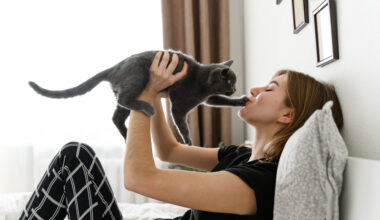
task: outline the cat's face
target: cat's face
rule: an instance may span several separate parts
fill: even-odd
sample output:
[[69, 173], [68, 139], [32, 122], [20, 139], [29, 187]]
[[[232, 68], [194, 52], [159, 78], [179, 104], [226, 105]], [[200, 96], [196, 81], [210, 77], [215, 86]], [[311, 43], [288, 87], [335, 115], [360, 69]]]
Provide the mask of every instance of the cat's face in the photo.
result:
[[216, 68], [215, 69], [211, 71], [208, 82], [210, 87], [212, 87], [215, 94], [220, 94], [229, 96], [233, 94], [236, 90], [235, 85], [236, 81], [236, 77], [235, 73], [231, 70], [229, 66], [228, 66], [220, 64], [213, 66]]

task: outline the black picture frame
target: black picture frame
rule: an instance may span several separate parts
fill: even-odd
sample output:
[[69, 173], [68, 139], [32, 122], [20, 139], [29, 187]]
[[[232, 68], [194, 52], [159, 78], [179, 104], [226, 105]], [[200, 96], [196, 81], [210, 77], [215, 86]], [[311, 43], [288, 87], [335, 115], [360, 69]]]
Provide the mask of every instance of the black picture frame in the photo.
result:
[[309, 22], [308, 4], [308, 0], [292, 0], [293, 21], [293, 33], [296, 34], [300, 32]]
[[326, 65], [334, 61], [339, 59], [338, 43], [337, 24], [336, 7], [335, 0], [324, 0], [313, 12], [314, 23], [315, 33], [316, 51], [317, 59], [317, 67], [321, 67]]

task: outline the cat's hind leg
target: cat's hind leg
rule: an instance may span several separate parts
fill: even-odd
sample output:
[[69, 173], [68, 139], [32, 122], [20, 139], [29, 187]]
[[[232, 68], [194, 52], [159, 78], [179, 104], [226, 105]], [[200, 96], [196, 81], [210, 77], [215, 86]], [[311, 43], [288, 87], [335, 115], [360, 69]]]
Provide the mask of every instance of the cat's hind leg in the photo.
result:
[[127, 132], [127, 128], [126, 127], [125, 122], [128, 117], [130, 113], [130, 110], [119, 106], [118, 105], [116, 109], [114, 112], [113, 117], [112, 119], [115, 125], [123, 137], [126, 139]]
[[172, 116], [175, 123], [183, 139], [184, 143], [188, 145], [192, 145], [192, 141], [190, 137], [189, 130], [187, 123], [187, 113], [183, 114], [182, 111], [179, 111], [174, 108], [172, 108]]
[[131, 110], [135, 110], [144, 112], [145, 114], [149, 116], [153, 116], [155, 113], [155, 111], [152, 105], [147, 102], [139, 100], [135, 100], [135, 97], [131, 98], [132, 97], [126, 94], [120, 94], [118, 98], [118, 105], [121, 107], [126, 108]]

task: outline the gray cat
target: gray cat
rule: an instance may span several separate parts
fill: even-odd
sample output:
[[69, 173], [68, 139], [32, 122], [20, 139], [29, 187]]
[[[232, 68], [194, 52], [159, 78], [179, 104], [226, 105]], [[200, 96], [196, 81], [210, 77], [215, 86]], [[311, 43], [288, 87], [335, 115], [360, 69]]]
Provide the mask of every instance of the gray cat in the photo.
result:
[[[169, 62], [170, 62], [174, 53], [178, 55], [178, 64], [173, 74], [181, 71], [185, 60], [187, 62], [188, 68], [186, 76], [167, 89], [169, 93], [169, 99], [171, 103], [171, 115], [185, 143], [189, 145], [192, 144], [187, 123], [187, 115], [190, 110], [202, 103], [214, 106], [244, 106], [248, 99], [245, 95], [239, 98], [229, 98], [235, 91], [236, 76], [230, 68], [233, 61], [231, 60], [221, 63], [204, 65], [196, 61], [190, 56], [179, 51], [169, 50], [170, 57]], [[116, 97], [118, 104], [113, 116], [113, 121], [116, 126], [123, 137], [126, 138], [127, 130], [125, 122], [130, 113], [130, 109], [141, 111], [150, 116], [154, 114], [154, 109], [149, 103], [142, 101], [136, 99], [144, 89], [149, 80], [149, 70], [155, 55], [159, 51], [146, 51], [129, 57], [114, 66], [99, 73], [76, 87], [69, 89], [57, 91], [53, 91], [42, 88], [32, 81], [28, 84], [39, 94], [52, 98], [67, 98], [85, 94], [103, 81], [108, 81]]]

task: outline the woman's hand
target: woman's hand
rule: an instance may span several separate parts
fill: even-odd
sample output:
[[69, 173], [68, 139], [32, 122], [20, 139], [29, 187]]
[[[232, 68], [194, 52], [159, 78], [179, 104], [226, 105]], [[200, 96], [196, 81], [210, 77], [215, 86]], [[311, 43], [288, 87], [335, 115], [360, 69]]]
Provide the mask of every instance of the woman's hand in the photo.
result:
[[178, 62], [178, 55], [173, 53], [172, 60], [168, 66], [169, 60], [169, 52], [165, 51], [160, 64], [159, 62], [162, 54], [162, 50], [156, 54], [150, 67], [150, 76], [148, 84], [143, 92], [140, 96], [144, 96], [147, 98], [163, 97], [167, 97], [167, 93], [161, 91], [172, 85], [183, 78], [187, 73], [188, 64], [185, 61], [182, 70], [174, 75], [174, 71], [177, 66]]

